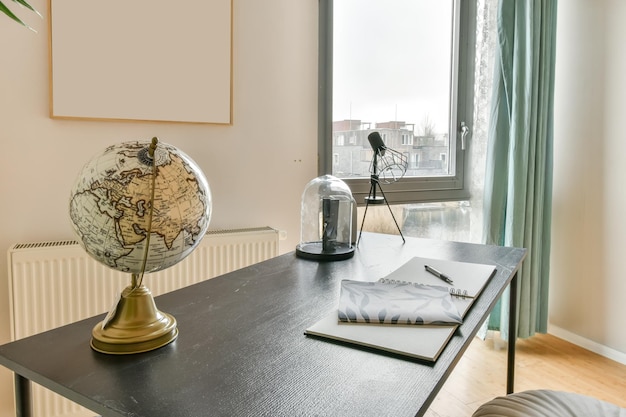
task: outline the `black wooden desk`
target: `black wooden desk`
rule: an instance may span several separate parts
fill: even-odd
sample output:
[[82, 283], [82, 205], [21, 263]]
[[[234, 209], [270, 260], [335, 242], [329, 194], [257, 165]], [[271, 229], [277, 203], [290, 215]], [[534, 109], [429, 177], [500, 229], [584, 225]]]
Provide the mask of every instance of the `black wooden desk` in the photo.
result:
[[[501, 294], [514, 277], [526, 253], [524, 249], [487, 246], [408, 238], [405, 245], [399, 236], [364, 234], [354, 258], [343, 261], [324, 263], [300, 259], [291, 253], [156, 298], [157, 306], [176, 317], [180, 333], [175, 343], [151, 352], [126, 356], [112, 356], [93, 352], [89, 346], [91, 329], [103, 316], [96, 317], [0, 346], [0, 363], [16, 373], [18, 416], [30, 416], [29, 395], [30, 380], [40, 384], [104, 416], [150, 417], [253, 416], [420, 416], [424, 414]], [[344, 279], [377, 280], [415, 256], [495, 264], [498, 270], [468, 313], [463, 323], [434, 364], [417, 362], [386, 354], [305, 336], [303, 331], [337, 307], [340, 281]], [[513, 391], [514, 339], [509, 344], [509, 366], [507, 392]], [[512, 306], [517, 295], [512, 291]]]

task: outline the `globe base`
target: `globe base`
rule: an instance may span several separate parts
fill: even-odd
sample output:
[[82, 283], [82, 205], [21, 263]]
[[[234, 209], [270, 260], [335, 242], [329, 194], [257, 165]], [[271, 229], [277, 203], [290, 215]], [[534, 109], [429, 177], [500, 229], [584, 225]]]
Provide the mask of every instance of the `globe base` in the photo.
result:
[[92, 330], [92, 339], [90, 345], [96, 351], [101, 353], [118, 355], [139, 353], [157, 349], [174, 341], [178, 335], [177, 324], [174, 317], [157, 309], [150, 290], [142, 285], [137, 287], [130, 286], [123, 290], [118, 303], [102, 322], [98, 323]]

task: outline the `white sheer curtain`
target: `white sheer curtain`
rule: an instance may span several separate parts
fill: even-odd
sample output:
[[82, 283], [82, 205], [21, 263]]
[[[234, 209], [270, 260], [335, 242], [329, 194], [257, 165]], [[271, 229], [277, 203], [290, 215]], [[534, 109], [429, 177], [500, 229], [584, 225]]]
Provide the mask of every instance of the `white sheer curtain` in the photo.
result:
[[497, 37], [497, 16], [498, 0], [477, 0], [476, 54], [475, 67], [474, 112], [473, 129], [468, 157], [471, 169], [471, 181], [470, 185], [471, 201], [471, 221], [469, 242], [480, 243], [482, 239], [483, 217], [483, 194], [490, 113], [493, 87], [493, 74]]

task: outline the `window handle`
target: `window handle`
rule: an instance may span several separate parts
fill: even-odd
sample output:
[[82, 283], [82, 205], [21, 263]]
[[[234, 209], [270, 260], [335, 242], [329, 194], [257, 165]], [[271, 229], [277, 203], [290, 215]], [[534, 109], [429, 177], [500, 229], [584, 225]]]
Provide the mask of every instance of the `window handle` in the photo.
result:
[[469, 133], [469, 128], [466, 124], [465, 122], [461, 122], [461, 149], [464, 150], [466, 149], [466, 138]]

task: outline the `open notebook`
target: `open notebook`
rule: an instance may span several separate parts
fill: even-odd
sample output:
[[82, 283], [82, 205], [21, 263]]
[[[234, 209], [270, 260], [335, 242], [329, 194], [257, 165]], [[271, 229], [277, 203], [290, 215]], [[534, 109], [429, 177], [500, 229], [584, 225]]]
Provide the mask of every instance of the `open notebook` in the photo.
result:
[[[304, 331], [306, 335], [321, 337], [382, 350], [427, 361], [435, 361], [459, 325], [416, 325], [360, 323], [340, 322], [338, 318], [338, 311], [334, 311]], [[470, 298], [452, 297], [461, 316], [464, 317], [473, 302], [496, 271], [495, 265], [479, 264], [427, 258], [415, 257], [381, 280], [417, 283], [466, 290]], [[425, 270], [425, 265], [430, 265], [450, 277], [453, 281], [452, 286]]]

